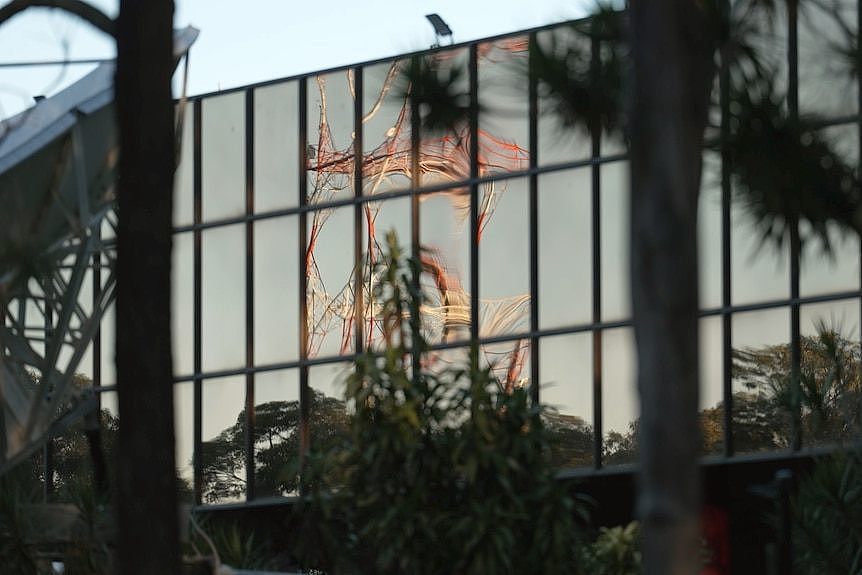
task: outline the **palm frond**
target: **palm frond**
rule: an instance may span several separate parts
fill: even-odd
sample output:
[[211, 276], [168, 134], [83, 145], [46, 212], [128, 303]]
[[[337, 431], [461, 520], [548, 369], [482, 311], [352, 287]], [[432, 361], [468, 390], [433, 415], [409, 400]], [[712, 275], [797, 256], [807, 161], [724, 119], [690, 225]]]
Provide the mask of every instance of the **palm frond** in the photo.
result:
[[760, 87], [736, 91], [731, 102], [731, 135], [728, 144], [737, 193], [747, 205], [748, 210], [761, 230], [763, 241], [773, 241], [781, 247], [795, 222], [807, 222], [811, 228], [800, 238], [803, 242], [814, 237], [819, 238], [827, 253], [831, 253], [830, 223], [837, 224], [842, 230], [859, 232], [862, 228], [862, 193], [857, 171], [839, 154], [823, 134], [808, 127], [815, 123], [811, 117], [802, 121], [791, 118], [782, 99], [776, 95], [771, 82], [765, 81]]

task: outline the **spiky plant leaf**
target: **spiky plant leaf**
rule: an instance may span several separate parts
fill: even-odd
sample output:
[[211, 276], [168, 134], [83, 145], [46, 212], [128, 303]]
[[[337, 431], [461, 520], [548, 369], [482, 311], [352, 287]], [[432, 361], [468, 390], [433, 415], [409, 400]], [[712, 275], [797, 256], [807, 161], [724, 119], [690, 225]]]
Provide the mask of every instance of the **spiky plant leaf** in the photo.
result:
[[395, 92], [396, 97], [409, 99], [412, 105], [418, 107], [420, 114], [420, 125], [423, 132], [431, 135], [443, 133], [460, 133], [468, 123], [471, 106], [466, 69], [455, 59], [443, 59], [437, 54], [421, 56], [414, 56], [403, 70]]
[[799, 121], [790, 117], [780, 97], [776, 96], [768, 81], [760, 88], [737, 91], [731, 104], [731, 136], [728, 145], [737, 192], [760, 228], [764, 240], [772, 240], [780, 247], [788, 236], [793, 222], [807, 222], [811, 228], [800, 237], [803, 242], [814, 237], [819, 238], [827, 253], [832, 253], [828, 224], [835, 223], [846, 231], [860, 231], [862, 201], [858, 174], [834, 148], [822, 133], [811, 129], [812, 120]]
[[566, 128], [574, 128], [589, 133], [595, 126], [613, 135], [621, 134], [625, 124], [623, 93], [626, 70], [627, 52], [624, 15], [608, 6], [601, 4], [590, 19], [576, 22], [561, 31], [555, 32], [545, 46], [538, 42], [532, 43], [530, 51], [530, 66], [538, 83], [539, 93], [549, 112]]

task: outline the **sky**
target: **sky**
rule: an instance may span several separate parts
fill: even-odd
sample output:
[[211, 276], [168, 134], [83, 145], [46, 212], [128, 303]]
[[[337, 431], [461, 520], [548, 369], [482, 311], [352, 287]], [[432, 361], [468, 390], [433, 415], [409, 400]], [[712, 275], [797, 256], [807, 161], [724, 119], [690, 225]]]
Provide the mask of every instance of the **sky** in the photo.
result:
[[[509, 0], [330, 0], [324, 4], [283, 0], [252, 0], [242, 3], [224, 0], [176, 0], [175, 27], [194, 26], [201, 31], [190, 58], [189, 94], [203, 93], [428, 48], [435, 40], [434, 30], [424, 15], [437, 12], [450, 26], [456, 43], [582, 16], [590, 0], [534, 0], [530, 2], [516, 2]], [[77, 19], [50, 9], [31, 9], [0, 28], [0, 62], [114, 57], [111, 41]], [[31, 104], [33, 96], [51, 94], [87, 72], [90, 66], [71, 66], [66, 68], [0, 68], [0, 117], [16, 113]], [[110, 15], [117, 14], [117, 0], [91, 0]]]

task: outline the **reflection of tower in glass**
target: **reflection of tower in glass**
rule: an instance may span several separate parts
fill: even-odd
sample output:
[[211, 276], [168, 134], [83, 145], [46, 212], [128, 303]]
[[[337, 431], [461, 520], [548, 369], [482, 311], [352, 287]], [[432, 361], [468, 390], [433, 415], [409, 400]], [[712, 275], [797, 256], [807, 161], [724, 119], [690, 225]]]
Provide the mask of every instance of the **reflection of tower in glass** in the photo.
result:
[[[426, 299], [422, 308], [424, 333], [431, 344], [467, 340], [470, 334], [470, 295], [465, 288], [462, 270], [469, 243], [470, 190], [462, 183], [470, 177], [470, 133], [466, 126], [456, 132], [421, 139], [419, 150], [420, 177], [423, 184], [437, 186], [451, 182], [455, 187], [419, 197], [423, 205], [446, 203], [446, 209], [429, 209], [435, 220], [430, 225], [448, 231], [450, 237], [438, 242], [439, 234], [421, 241], [422, 284]], [[332, 208], [316, 210], [310, 215], [307, 254], [308, 356], [350, 352], [354, 333], [354, 266], [345, 225], [347, 209]], [[353, 107], [352, 72], [345, 72], [343, 81], [335, 75], [317, 77], [314, 104], [319, 108], [315, 131], [308, 145], [315, 153], [308, 155], [308, 204], [320, 204], [350, 196], [354, 187], [354, 134], [342, 128]], [[408, 101], [404, 99], [382, 141], [362, 155], [363, 194], [369, 197], [390, 190], [413, 177]], [[379, 345], [382, 331], [373, 296], [378, 277], [381, 245], [387, 230], [377, 225], [388, 204], [384, 201], [364, 203], [363, 300], [365, 304], [365, 346]], [[481, 338], [527, 330], [530, 300], [528, 293], [510, 297], [480, 300]], [[478, 168], [480, 177], [489, 177], [525, 169], [528, 165], [528, 152], [518, 145], [480, 129]], [[528, 353], [526, 340], [483, 347], [483, 357], [507, 386], [522, 385], [521, 371]], [[481, 238], [507, 185], [505, 180], [481, 183], [479, 195], [477, 243]], [[400, 66], [393, 63], [363, 120], [363, 125], [376, 119], [390, 94]], [[523, 52], [527, 43], [508, 41], [502, 51]], [[431, 356], [428, 361], [449, 362], [447, 352]], [[326, 241], [327, 227], [333, 228], [333, 242]], [[493, 57], [493, 50], [484, 50], [480, 57]]]

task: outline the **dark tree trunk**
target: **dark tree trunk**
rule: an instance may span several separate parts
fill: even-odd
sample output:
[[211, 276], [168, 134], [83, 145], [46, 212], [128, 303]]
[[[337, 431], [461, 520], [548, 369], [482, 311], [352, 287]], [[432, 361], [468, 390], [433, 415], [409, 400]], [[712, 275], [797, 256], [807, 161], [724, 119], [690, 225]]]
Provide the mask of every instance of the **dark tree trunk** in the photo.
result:
[[703, 138], [713, 77], [716, 21], [713, 14], [702, 11], [710, 4], [687, 0], [632, 1], [633, 99], [631, 113], [631, 249], [633, 314], [638, 356], [638, 385], [641, 398], [639, 516], [642, 522], [644, 573], [691, 575], [700, 570], [699, 513], [698, 337], [697, 212]]
[[172, 34], [173, 0], [122, 0], [116, 28], [117, 40], [116, 104], [120, 138], [117, 324], [116, 342], [120, 416], [118, 474], [119, 573], [126, 575], [178, 574], [180, 561], [174, 446], [170, 295], [172, 201], [175, 145], [171, 85], [173, 62]]

